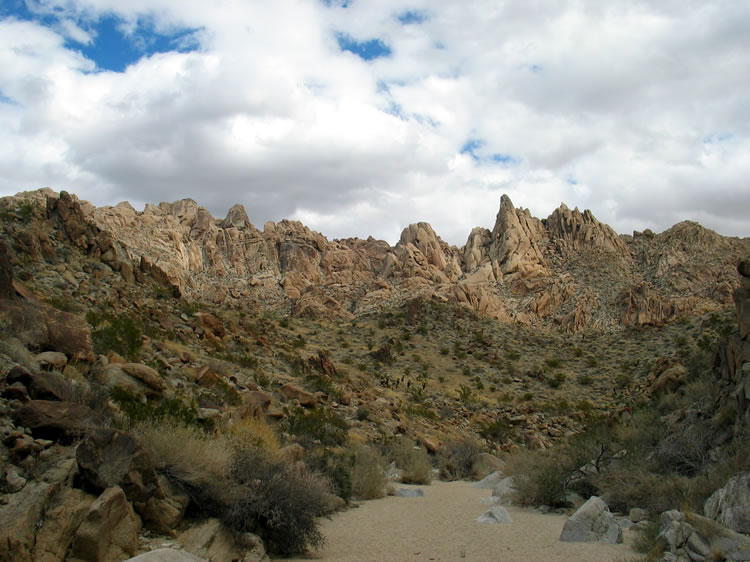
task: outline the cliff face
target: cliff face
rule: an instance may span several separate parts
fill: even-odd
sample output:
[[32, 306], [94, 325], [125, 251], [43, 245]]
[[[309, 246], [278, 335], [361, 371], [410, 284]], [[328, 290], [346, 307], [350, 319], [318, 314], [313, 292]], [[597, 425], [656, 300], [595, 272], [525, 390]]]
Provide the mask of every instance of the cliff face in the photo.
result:
[[505, 322], [552, 323], [572, 332], [593, 328], [615, 328], [629, 324], [658, 324], [677, 316], [713, 310], [730, 304], [736, 281], [734, 257], [750, 253], [750, 239], [725, 238], [694, 223], [680, 223], [662, 234], [642, 233], [621, 237], [591, 214], [562, 205], [544, 220], [533, 218], [528, 210], [514, 207], [508, 196], [502, 196], [494, 228], [475, 227], [461, 249], [444, 243], [427, 222], [408, 225], [395, 246], [373, 239], [329, 240], [296, 221], [268, 222], [261, 231], [253, 225], [243, 207], [235, 204], [224, 219], [217, 219], [192, 199], [147, 206], [139, 212], [126, 202], [98, 209], [68, 193], [45, 189], [0, 200], [0, 206], [8, 207], [26, 199], [45, 205], [47, 222], [76, 247], [121, 274], [128, 282], [143, 282], [150, 278], [189, 298], [211, 301], [233, 300], [305, 314], [351, 317], [420, 296], [458, 302], [479, 313]]

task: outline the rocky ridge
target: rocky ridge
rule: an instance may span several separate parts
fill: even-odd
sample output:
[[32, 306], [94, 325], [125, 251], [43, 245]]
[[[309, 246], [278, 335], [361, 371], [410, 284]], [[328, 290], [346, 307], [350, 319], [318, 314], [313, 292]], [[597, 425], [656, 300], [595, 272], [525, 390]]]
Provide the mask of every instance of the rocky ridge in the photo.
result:
[[[133, 283], [151, 277], [178, 294], [197, 300], [210, 295], [214, 302], [233, 301], [259, 307], [346, 319], [398, 305], [419, 296], [459, 303], [482, 315], [505, 322], [557, 325], [569, 332], [634, 325], [659, 324], [679, 316], [699, 314], [730, 305], [737, 267], [732, 257], [750, 252], [750, 239], [725, 238], [694, 223], [683, 222], [660, 234], [634, 232], [633, 236], [619, 235], [587, 211], [572, 210], [563, 204], [546, 219], [538, 219], [503, 195], [493, 230], [475, 227], [461, 249], [445, 243], [426, 222], [407, 226], [395, 247], [374, 238], [330, 240], [297, 221], [268, 222], [260, 231], [250, 221], [242, 205], [233, 206], [224, 219], [217, 219], [191, 199], [156, 205], [149, 204], [139, 213], [128, 202], [97, 208], [66, 193], [43, 189], [0, 200], [0, 207], [10, 208], [28, 200], [44, 207], [47, 219], [58, 225], [71, 242]], [[49, 242], [24, 235], [16, 243], [31, 246], [43, 254]]]

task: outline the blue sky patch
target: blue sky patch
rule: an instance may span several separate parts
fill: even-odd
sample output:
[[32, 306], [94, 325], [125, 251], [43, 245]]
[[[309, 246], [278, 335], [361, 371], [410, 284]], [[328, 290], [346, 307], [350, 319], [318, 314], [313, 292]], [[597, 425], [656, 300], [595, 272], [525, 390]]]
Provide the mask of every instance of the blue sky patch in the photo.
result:
[[460, 151], [461, 154], [468, 154], [476, 163], [492, 163], [504, 166], [514, 166], [520, 164], [521, 160], [518, 158], [509, 154], [501, 153], [493, 153], [489, 155], [480, 152], [480, 149], [486, 145], [485, 141], [478, 139], [469, 139], [463, 146]]
[[410, 10], [402, 13], [397, 16], [398, 21], [405, 25], [414, 24], [418, 24], [422, 23], [428, 19], [428, 15], [423, 12]]
[[70, 48], [78, 48], [86, 57], [94, 61], [100, 70], [124, 71], [127, 66], [136, 62], [145, 56], [173, 51], [182, 52], [188, 52], [197, 49], [197, 43], [189, 37], [198, 30], [192, 29], [186, 29], [177, 31], [168, 35], [155, 32], [150, 24], [140, 22], [135, 32], [131, 35], [123, 33], [120, 28], [122, 21], [113, 17], [108, 17], [98, 21], [93, 28], [97, 34], [92, 44], [80, 45], [70, 41], [65, 44]]
[[377, 38], [364, 41], [357, 41], [345, 33], [337, 32], [336, 37], [339, 47], [343, 51], [351, 52], [366, 61], [373, 60], [382, 57], [386, 57], [390, 56], [392, 52], [389, 46], [383, 41]]
[[[124, 71], [127, 66], [136, 62], [145, 56], [172, 51], [187, 52], [194, 50], [199, 46], [193, 36], [199, 29], [182, 29], [167, 33], [156, 32], [152, 22], [147, 18], [140, 19], [134, 32], [130, 34], [122, 32], [123, 20], [111, 14], [94, 21], [77, 21], [77, 25], [92, 35], [92, 42], [87, 44], [80, 43], [70, 38], [65, 39], [65, 48], [79, 51], [96, 64], [98, 70]], [[0, 8], [0, 17], [12, 16], [20, 20], [29, 21], [54, 29], [59, 32], [59, 26], [64, 14], [58, 10], [45, 12], [30, 10], [24, 1], [14, 0]]]
[[469, 139], [463, 146], [460, 151], [461, 154], [467, 154], [473, 158], [477, 163], [480, 159], [479, 155], [476, 152], [476, 150], [482, 147], [485, 143], [478, 139]]
[[321, 0], [322, 3], [328, 7], [332, 7], [333, 6], [343, 8], [348, 8], [351, 3], [349, 0]]

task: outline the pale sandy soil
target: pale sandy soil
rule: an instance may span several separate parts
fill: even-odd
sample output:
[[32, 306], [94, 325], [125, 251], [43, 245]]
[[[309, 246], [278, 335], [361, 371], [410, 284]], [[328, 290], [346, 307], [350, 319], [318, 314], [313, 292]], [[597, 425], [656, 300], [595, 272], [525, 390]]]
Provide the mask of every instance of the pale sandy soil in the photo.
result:
[[[491, 490], [474, 488], [470, 482], [434, 483], [428, 486], [419, 486], [424, 492], [424, 497], [414, 498], [391, 497], [363, 502], [358, 507], [336, 514], [329, 520], [322, 520], [321, 529], [327, 541], [322, 549], [298, 560], [383, 561], [473, 560], [492, 561], [628, 561], [638, 556], [629, 546], [629, 532], [625, 531], [625, 544], [613, 545], [602, 543], [565, 543], [558, 540], [566, 518], [562, 515], [543, 514], [531, 509], [506, 506], [513, 519], [513, 523], [495, 524], [481, 524], [474, 521], [491, 507], [479, 501], [491, 494]], [[396, 488], [415, 487], [396, 484]]]

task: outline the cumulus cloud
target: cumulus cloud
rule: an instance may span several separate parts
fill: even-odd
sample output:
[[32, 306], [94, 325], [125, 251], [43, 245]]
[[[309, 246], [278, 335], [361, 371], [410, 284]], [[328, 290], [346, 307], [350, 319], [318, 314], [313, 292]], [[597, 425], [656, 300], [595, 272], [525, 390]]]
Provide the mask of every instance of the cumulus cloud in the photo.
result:
[[[750, 4], [725, 0], [702, 2], [512, 2], [412, 0], [351, 1], [285, 0], [264, 3], [223, 0], [209, 8], [198, 0], [35, 0], [24, 10], [0, 10], [0, 195], [45, 186], [69, 190], [99, 205], [129, 200], [136, 205], [191, 197], [221, 217], [233, 203], [243, 202], [253, 223], [295, 217], [330, 237], [374, 236], [394, 243], [407, 223], [426, 220], [447, 241], [462, 245], [472, 226], [492, 227], [502, 192], [543, 218], [561, 203], [589, 209], [620, 232], [646, 228], [660, 231], [683, 219], [694, 219], [724, 234], [748, 236], [746, 210], [750, 208], [750, 75], [745, 71], [750, 49]], [[103, 21], [109, 21], [135, 55], [118, 70], [108, 70], [96, 49], [105, 44]]]

